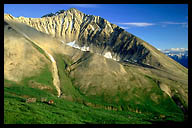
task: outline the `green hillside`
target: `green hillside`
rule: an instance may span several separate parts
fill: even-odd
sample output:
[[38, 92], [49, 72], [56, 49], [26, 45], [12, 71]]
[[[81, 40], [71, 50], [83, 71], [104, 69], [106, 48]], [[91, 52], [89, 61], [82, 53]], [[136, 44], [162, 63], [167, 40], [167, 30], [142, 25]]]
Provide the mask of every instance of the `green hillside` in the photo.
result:
[[[150, 123], [153, 121], [184, 121], [184, 116], [179, 108], [175, 104], [171, 99], [166, 96], [167, 98], [162, 101], [160, 105], [155, 105], [152, 100], [148, 100], [150, 95], [145, 95], [145, 94], [141, 96], [143, 101], [145, 105], [135, 105], [134, 101], [137, 101], [134, 96], [130, 98], [129, 102], [124, 101], [124, 96], [127, 97], [126, 93], [119, 92], [116, 97], [120, 98], [119, 103], [111, 102], [107, 103], [108, 98], [107, 100], [104, 96], [102, 101], [102, 96], [92, 97], [86, 96], [79, 92], [73, 84], [74, 79], [70, 78], [67, 71], [59, 69], [59, 74], [61, 79], [62, 91], [68, 97], [64, 99], [65, 98], [57, 98], [56, 91], [52, 83], [51, 73], [49, 68], [44, 68], [39, 75], [34, 76], [36, 77], [27, 78], [20, 83], [16, 83], [8, 80], [4, 80], [4, 112], [5, 116], [4, 121], [5, 124], [13, 123], [20, 124], [34, 124], [38, 123], [42, 124], [45, 123], [56, 124], [65, 123], [70, 124], [75, 123], [79, 124], [86, 123], [99, 123], [114, 124], [118, 123], [131, 124], [141, 124]], [[59, 55], [57, 55], [56, 59], [58, 63], [58, 67], [65, 67], [71, 63], [67, 57]], [[30, 86], [32, 80], [34, 84], [50, 87], [49, 89], [41, 89], [36, 86]], [[26, 103], [26, 98], [37, 98], [37, 101], [34, 103]], [[48, 102], [48, 100], [54, 100], [54, 104], [50, 104], [43, 102], [41, 102], [41, 98], [46, 98]], [[140, 94], [143, 90], [134, 89], [130, 92]], [[150, 91], [160, 94], [158, 95], [164, 95], [155, 88]], [[150, 78], [149, 76], [145, 76], [154, 84], [155, 84]], [[68, 98], [71, 96], [73, 98]], [[165, 105], [167, 107], [162, 107]], [[78, 99], [74, 97], [78, 97]], [[74, 103], [74, 99], [76, 99]], [[145, 104], [146, 102], [149, 104]]]

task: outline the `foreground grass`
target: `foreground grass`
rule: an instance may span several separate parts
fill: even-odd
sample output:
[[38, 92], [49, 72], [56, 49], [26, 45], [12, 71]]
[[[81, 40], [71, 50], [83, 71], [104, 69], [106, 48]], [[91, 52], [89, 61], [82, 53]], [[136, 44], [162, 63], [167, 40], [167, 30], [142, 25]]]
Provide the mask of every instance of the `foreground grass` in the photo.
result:
[[[63, 68], [68, 64], [72, 63], [63, 56], [59, 55], [54, 59], [56, 59], [61, 83], [61, 87], [62, 91], [66, 96], [71, 95], [75, 99], [79, 98], [78, 102], [73, 100], [73, 102], [66, 100], [62, 98], [58, 98], [52, 82], [52, 76], [48, 66], [45, 66], [41, 73], [34, 77], [26, 78], [19, 84], [8, 80], [4, 80], [4, 123], [7, 124], [83, 124], [87, 123], [96, 124], [149, 124], [152, 122], [157, 122], [161, 121], [165, 122], [170, 121], [183, 122], [183, 114], [177, 108], [170, 99], [166, 99], [165, 101], [161, 101], [162, 105], [156, 106], [150, 99], [145, 106], [139, 106], [134, 103], [135, 99], [130, 100], [129, 104], [123, 100], [123, 97], [118, 104], [114, 103], [110, 104], [97, 99], [101, 99], [101, 97], [96, 98], [96, 97], [91, 98], [87, 97], [80, 93], [78, 89], [74, 87], [71, 79]], [[30, 86], [28, 81], [34, 81], [44, 86], [48, 86], [52, 88], [51, 90], [44, 90]], [[41, 98], [45, 98], [48, 100], [54, 100], [54, 104], [50, 105], [46, 103], [41, 102]], [[33, 103], [27, 103], [25, 102], [27, 98], [32, 98], [32, 97], [37, 99], [37, 101]], [[115, 110], [106, 109], [102, 106], [112, 106], [119, 107], [119, 109]], [[131, 111], [135, 109], [139, 109], [145, 111], [141, 113]], [[144, 100], [144, 104], [148, 98], [147, 95], [143, 95]], [[84, 102], [92, 103], [93, 106], [91, 107]], [[165, 105], [173, 107], [164, 109]], [[93, 107], [95, 103], [101, 107]], [[152, 92], [158, 91], [155, 87]], [[135, 92], [133, 89], [133, 93], [141, 93], [143, 92]], [[155, 92], [160, 94], [162, 96], [161, 92]], [[169, 113], [172, 109], [174, 112]], [[124, 96], [122, 93], [118, 95]], [[152, 84], [154, 82], [151, 80]]]
[[[65, 123], [70, 124], [75, 123], [79, 124], [86, 123], [151, 123], [143, 120], [142, 119], [146, 119], [146, 115], [138, 114], [138, 115], [134, 113], [128, 112], [118, 111], [120, 112], [100, 109], [97, 109], [86, 106], [82, 104], [75, 103], [59, 98], [44, 91], [38, 90], [40, 89], [35, 89], [22, 86], [14, 86], [14, 85], [10, 87], [5, 87], [4, 92], [5, 90], [4, 97], [4, 123], [7, 124], [11, 123], [16, 124], [44, 124], [42, 123], [51, 124], [56, 124]], [[26, 104], [24, 95], [28, 95], [29, 97], [33, 97], [37, 98], [37, 102], [33, 103], [27, 103]], [[45, 97], [49, 100], [50, 99], [54, 100], [55, 103], [52, 105], [50, 105], [46, 103], [40, 102], [40, 97]]]
[[[150, 124], [150, 121], [164, 121], [158, 116], [153, 114], [147, 113], [138, 113], [127, 111], [120, 111], [108, 110], [100, 108], [95, 108], [87, 106], [86, 105], [68, 101], [58, 97], [52, 94], [47, 91], [41, 90], [37, 88], [31, 88], [27, 86], [23, 85], [17, 85], [16, 83], [8, 81], [4, 81], [6, 85], [8, 84], [12, 86], [5, 86], [4, 89], [4, 123], [7, 124], [86, 124], [84, 123], [98, 124]], [[48, 100], [54, 100], [54, 104], [50, 105], [46, 103], [41, 102], [41, 97], [45, 97]], [[37, 98], [37, 102], [33, 103], [26, 103], [26, 97], [32, 97]], [[167, 117], [166, 121], [172, 120], [175, 121], [181, 121], [178, 114], [178, 116]]]

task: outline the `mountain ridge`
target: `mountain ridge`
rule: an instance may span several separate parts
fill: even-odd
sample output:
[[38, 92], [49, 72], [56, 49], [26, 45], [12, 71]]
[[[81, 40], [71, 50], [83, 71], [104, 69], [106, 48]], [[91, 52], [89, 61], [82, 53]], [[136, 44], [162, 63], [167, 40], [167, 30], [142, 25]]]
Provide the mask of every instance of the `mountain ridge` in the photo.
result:
[[[156, 60], [153, 61], [156, 63], [151, 62], [154, 60], [149, 61], [150, 62], [146, 61], [147, 54], [149, 54], [147, 60], [151, 58], [149, 56], [153, 56], [154, 54], [150, 55], [150, 52], [146, 48], [145, 46], [144, 47], [142, 42], [144, 42], [143, 40], [139, 41], [140, 40], [138, 37], [134, 39], [135, 36], [129, 33], [115, 25], [110, 24], [109, 22], [98, 16], [93, 17], [95, 16], [92, 15], [87, 17], [86, 14], [84, 14], [80, 11], [76, 14], [76, 9], [72, 8], [72, 9], [67, 10], [60, 14], [56, 16], [60, 22], [61, 26], [63, 25], [63, 27], [59, 27], [58, 28], [53, 25], [55, 23], [51, 21], [50, 25], [52, 23], [52, 27], [56, 28], [51, 28], [47, 30], [47, 28], [42, 26], [38, 25], [40, 23], [41, 25], [41, 20], [38, 21], [39, 18], [35, 18], [35, 22], [29, 20], [34, 18], [23, 19], [25, 18], [20, 18], [21, 22], [25, 23], [33, 27], [42, 32], [44, 32], [53, 36], [54, 37], [61, 38], [62, 41], [67, 43], [68, 42], [72, 42], [76, 39], [76, 42], [80, 47], [85, 46], [90, 48], [90, 51], [97, 52], [101, 54], [105, 55], [106, 52], [110, 52], [113, 58], [117, 60], [121, 60], [126, 61], [126, 60], [133, 61], [139, 61], [140, 63], [144, 63], [149, 64], [153, 66], [159, 66], [163, 65]], [[74, 15], [80, 14], [80, 18], [77, 19], [82, 19], [84, 16], [84, 20], [88, 20], [89, 22], [83, 24], [82, 20], [81, 23], [82, 24], [73, 26], [77, 22], [72, 23], [73, 17], [76, 19]], [[105, 24], [110, 27], [113, 26], [108, 33], [105, 29], [107, 28], [102, 28], [100, 24], [100, 21]], [[86, 24], [93, 23], [96, 21], [96, 28], [100, 29], [95, 32], [93, 31], [93, 27], [92, 25], [88, 25]], [[114, 42], [117, 42], [115, 38], [121, 38], [117, 40], [119, 41], [126, 42], [128, 43], [126, 44], [121, 43], [121, 45], [117, 45], [119, 44]], [[98, 43], [100, 42], [99, 38], [108, 38], [106, 39], [109, 40], [102, 43]], [[61, 17], [59, 18], [59, 16], [66, 15], [68, 14], [72, 16], [70, 17]], [[47, 18], [46, 17], [42, 19], [48, 19], [44, 22], [45, 25], [45, 22], [49, 22], [48, 18]], [[128, 34], [129, 36], [128, 40], [127, 38], [121, 39], [125, 36], [127, 37]], [[68, 38], [63, 37], [62, 33]], [[137, 48], [139, 50], [133, 51], [135, 50], [132, 50]], [[63, 22], [66, 18], [67, 22]], [[145, 41], [145, 45], [149, 45]], [[94, 22], [90, 19], [95, 19]], [[152, 57], [151, 59], [155, 59], [155, 57]], [[140, 42], [139, 44], [135, 43], [136, 42]], [[135, 55], [131, 55], [131, 54], [136, 53]], [[66, 31], [63, 33], [63, 29]], [[150, 46], [146, 46], [150, 48], [152, 47]], [[159, 52], [156, 49], [155, 52]], [[69, 21], [71, 23], [68, 23], [68, 19]], [[86, 27], [81, 27], [81, 26], [85, 26]], [[88, 37], [89, 38], [84, 38], [84, 37]], [[109, 38], [109, 36], [111, 37], [113, 38]], [[72, 11], [73, 16], [71, 12]], [[61, 23], [62, 20], [63, 23]], [[99, 32], [102, 31], [102, 33]], [[90, 34], [87, 33], [89, 32]], [[136, 47], [134, 48], [131, 47]], [[162, 53], [157, 53], [160, 54]]]
[[188, 68], [188, 48], [170, 48], [172, 49], [159, 50], [168, 56], [181, 64], [187, 68]]
[[[51, 63], [42, 50], [43, 49], [51, 55], [56, 62], [60, 84], [61, 94], [60, 99], [79, 103], [91, 107], [110, 108], [119, 111], [126, 111], [144, 113], [152, 113], [163, 114], [168, 117], [170, 113], [177, 117], [181, 111], [186, 112], [188, 108], [188, 88], [187, 77], [188, 70], [168, 57], [146, 42], [139, 38], [127, 32], [116, 25], [112, 24], [106, 20], [96, 16], [89, 16], [82, 13], [64, 11], [64, 13], [52, 17], [36, 18], [23, 18], [25, 17], [16, 18], [10, 15], [4, 15], [4, 30], [5, 36], [4, 45], [4, 55], [5, 59], [4, 66], [8, 68], [4, 69], [5, 79], [8, 79], [13, 76], [20, 78], [17, 83], [22, 84], [21, 80], [26, 82], [27, 87], [31, 87], [31, 83], [40, 85], [46, 83], [52, 88], [56, 88], [51, 83], [45, 82], [53, 79], [47, 79], [39, 81], [35, 76], [42, 77], [31, 73], [32, 72], [24, 69], [31, 69], [26, 66], [18, 68], [16, 64], [30, 61], [34, 71], [38, 70], [42, 72], [41, 68], [36, 67], [37, 64], [33, 62], [31, 57], [20, 59], [16, 59], [21, 56], [16, 49], [10, 49], [14, 43], [18, 45], [19, 49], [25, 51], [32, 51], [30, 50], [26, 50], [26, 46], [21, 44], [27, 44], [31, 47], [34, 45], [31, 43], [36, 42], [42, 49], [34, 46], [35, 52], [28, 52], [28, 56], [39, 54], [45, 58], [38, 58], [35, 60], [39, 63], [43, 63], [49, 67], [46, 71], [50, 74], [54, 74], [51, 68]], [[22, 32], [32, 40], [31, 42], [27, 41], [24, 35], [16, 36], [15, 32]], [[28, 73], [32, 77], [25, 76], [22, 72]], [[12, 58], [8, 56], [10, 53], [15, 54]], [[20, 72], [20, 74], [15, 75], [14, 71]], [[15, 66], [11, 67], [13, 62]]]

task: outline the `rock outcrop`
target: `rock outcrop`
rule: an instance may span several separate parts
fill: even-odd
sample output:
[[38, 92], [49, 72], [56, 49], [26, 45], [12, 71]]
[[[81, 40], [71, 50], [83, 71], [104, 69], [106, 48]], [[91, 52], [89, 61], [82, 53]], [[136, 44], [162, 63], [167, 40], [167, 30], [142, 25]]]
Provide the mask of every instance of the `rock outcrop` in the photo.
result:
[[157, 50], [152, 50], [156, 53], [151, 52], [151, 46], [142, 40], [131, 34], [127, 32], [123, 29], [116, 25], [111, 23], [108, 21], [98, 16], [89, 15], [85, 14], [74, 8], [72, 8], [56, 15], [52, 15], [48, 17], [38, 18], [27, 18], [21, 17], [15, 18], [9, 15], [5, 16], [6, 20], [7, 19], [15, 20], [28, 25], [36, 29], [37, 30], [50, 35], [57, 38], [63, 42], [67, 43], [75, 41], [76, 44], [80, 47], [89, 47], [89, 51], [103, 55], [118, 61], [127, 61], [146, 64], [151, 66], [160, 67], [164, 66], [155, 56], [155, 53], [160, 54], [162, 54]]

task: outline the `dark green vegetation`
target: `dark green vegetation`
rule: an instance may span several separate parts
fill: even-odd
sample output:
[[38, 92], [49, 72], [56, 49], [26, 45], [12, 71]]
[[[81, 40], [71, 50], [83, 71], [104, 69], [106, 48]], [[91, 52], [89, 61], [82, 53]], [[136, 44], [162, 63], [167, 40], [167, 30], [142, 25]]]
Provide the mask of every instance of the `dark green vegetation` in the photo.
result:
[[[61, 97], [62, 98], [58, 98], [52, 82], [52, 78], [51, 73], [47, 65], [42, 71], [42, 72], [34, 77], [26, 78], [20, 83], [16, 83], [11, 81], [5, 80], [4, 83], [4, 116], [4, 123], [7, 124], [11, 123], [20, 124], [35, 124], [39, 123], [41, 124], [45, 123], [52, 124], [67, 123], [71, 124], [76, 123], [80, 124], [83, 123], [96, 123], [117, 124], [115, 123], [144, 124], [159, 121], [165, 122], [170, 121], [183, 121], [183, 115], [181, 111], [172, 100], [166, 96], [164, 96], [168, 99], [163, 99], [159, 105], [155, 104], [151, 99], [150, 101], [150, 96], [143, 93], [142, 98], [143, 102], [148, 104], [143, 105], [135, 104], [136, 99], [129, 100], [129, 102], [124, 101], [123, 98], [127, 94], [122, 94], [119, 92], [120, 99], [118, 103], [114, 102], [108, 103], [106, 101], [107, 99], [101, 96], [93, 97], [89, 97], [80, 92], [80, 90], [73, 85], [74, 79], [70, 78], [69, 73], [66, 68], [73, 63], [70, 60], [67, 56], [58, 55], [54, 57], [56, 58], [61, 84], [61, 89], [63, 93]], [[44, 102], [41, 102], [41, 98], [47, 98], [47, 100], [54, 100], [54, 104], [50, 105]], [[26, 98], [37, 98], [37, 101], [34, 103], [26, 103]], [[156, 88], [158, 87], [155, 85], [151, 92], [155, 92], [160, 95], [164, 94]], [[42, 89], [37, 86], [32, 86], [31, 83], [34, 83], [34, 85], [45, 86], [51, 87], [48, 89]], [[138, 93], [142, 93], [143, 90], [137, 89], [133, 89], [132, 92], [137, 94]], [[146, 76], [154, 85], [153, 80]]]
[[[44, 123], [48, 124], [66, 123], [79, 123], [77, 124], [86, 123], [135, 123], [151, 123], [147, 120], [162, 121], [163, 116], [159, 115], [151, 114], [140, 114], [132, 112], [124, 111], [105, 110], [105, 109], [94, 108], [80, 104], [68, 101], [57, 97], [49, 93], [48, 92], [19, 85], [5, 81], [5, 85], [10, 84], [12, 85], [9, 87], [5, 87], [4, 92], [5, 90], [4, 99], [4, 109], [5, 107], [4, 114], [5, 114], [4, 121], [5, 124], [11, 123], [18, 124], [35, 124], [40, 123], [40, 124]], [[46, 98], [54, 100], [55, 103], [53, 105], [49, 105], [45, 103], [40, 102], [40, 97], [46, 97]], [[37, 103], [26, 103], [25, 100], [24, 95], [31, 97], [37, 97]], [[175, 114], [174, 116], [167, 117], [166, 120], [183, 121], [178, 119], [183, 115], [179, 114]]]

